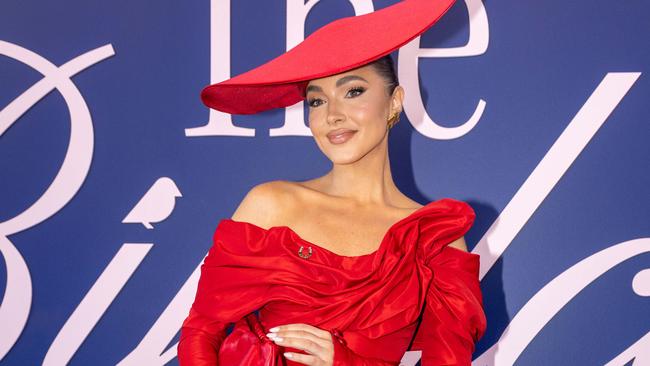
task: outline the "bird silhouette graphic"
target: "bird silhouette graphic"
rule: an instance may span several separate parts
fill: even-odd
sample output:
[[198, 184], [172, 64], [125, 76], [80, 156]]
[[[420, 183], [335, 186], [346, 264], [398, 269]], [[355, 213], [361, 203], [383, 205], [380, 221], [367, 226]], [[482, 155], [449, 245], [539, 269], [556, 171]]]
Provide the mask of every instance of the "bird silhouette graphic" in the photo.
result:
[[153, 229], [152, 223], [157, 223], [166, 219], [173, 211], [175, 204], [175, 197], [183, 197], [173, 180], [168, 177], [161, 177], [153, 184], [126, 216], [121, 223], [140, 223], [148, 229]]

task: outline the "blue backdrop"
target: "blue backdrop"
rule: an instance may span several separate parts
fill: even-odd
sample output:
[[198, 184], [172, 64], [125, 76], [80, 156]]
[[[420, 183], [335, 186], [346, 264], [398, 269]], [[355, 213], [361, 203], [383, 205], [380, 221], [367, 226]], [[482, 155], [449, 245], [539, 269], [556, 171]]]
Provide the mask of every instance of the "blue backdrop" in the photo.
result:
[[[0, 246], [4, 261], [0, 261], [0, 363], [8, 365], [151, 365], [174, 364], [178, 330], [193, 298], [200, 264], [209, 247], [217, 221], [230, 216], [245, 193], [256, 184], [274, 179], [303, 180], [323, 174], [330, 168], [305, 126], [303, 104], [250, 116], [232, 116], [208, 110], [198, 99], [201, 87], [248, 70], [276, 56], [324, 24], [338, 18], [383, 8], [396, 1], [342, 0], [230, 1], [62, 1], [4, 0], [0, 6]], [[475, 351], [475, 365], [627, 365], [650, 365], [650, 215], [649, 126], [650, 4], [640, 1], [458, 1], [438, 24], [394, 54], [407, 95], [404, 115], [389, 137], [390, 155], [397, 186], [421, 204], [447, 196], [467, 201], [477, 211], [476, 223], [465, 237], [470, 249], [482, 255], [481, 280], [489, 328]]]

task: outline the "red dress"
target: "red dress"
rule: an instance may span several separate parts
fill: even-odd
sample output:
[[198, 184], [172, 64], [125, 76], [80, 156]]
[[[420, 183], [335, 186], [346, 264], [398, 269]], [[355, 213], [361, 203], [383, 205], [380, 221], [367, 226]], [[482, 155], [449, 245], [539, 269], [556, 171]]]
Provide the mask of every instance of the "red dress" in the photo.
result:
[[[422, 350], [421, 366], [446, 365], [470, 365], [475, 343], [485, 332], [486, 324], [478, 278], [479, 256], [446, 245], [464, 235], [473, 224], [475, 213], [467, 203], [447, 197], [431, 202], [393, 224], [385, 234], [376, 252], [359, 256], [342, 256], [301, 238], [287, 226], [277, 226], [266, 229], [247, 222], [224, 219], [219, 222], [213, 236], [213, 245], [203, 263], [196, 298], [182, 327], [178, 348], [179, 365], [303, 365], [283, 357], [283, 351], [306, 353], [301, 350], [277, 345], [265, 336], [270, 327], [292, 323], [307, 323], [332, 333], [334, 342], [334, 365], [397, 365], [407, 350]], [[312, 248], [312, 255], [306, 259], [298, 254], [302, 245], [304, 257]], [[226, 327], [234, 322], [233, 330], [226, 336]], [[259, 321], [253, 312], [259, 308]]]

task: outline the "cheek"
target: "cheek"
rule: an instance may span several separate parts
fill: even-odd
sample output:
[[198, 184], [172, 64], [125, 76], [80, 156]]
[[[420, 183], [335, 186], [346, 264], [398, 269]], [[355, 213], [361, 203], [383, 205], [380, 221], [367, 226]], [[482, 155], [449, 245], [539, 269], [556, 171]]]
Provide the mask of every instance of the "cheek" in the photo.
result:
[[383, 113], [384, 113], [383, 106], [378, 103], [374, 103], [369, 101], [360, 103], [352, 108], [350, 112], [350, 116], [358, 123], [364, 128], [371, 128], [371, 129], [384, 127], [382, 122], [384, 118]]
[[319, 111], [315, 110], [316, 111], [308, 112], [308, 126], [312, 132], [313, 135], [321, 134], [324, 130], [327, 130], [327, 125], [326, 121]]
[[311, 112], [308, 116], [308, 126], [310, 130], [316, 144], [321, 150], [324, 149], [327, 144], [327, 139], [326, 135], [329, 131], [330, 127], [322, 113], [318, 112]]

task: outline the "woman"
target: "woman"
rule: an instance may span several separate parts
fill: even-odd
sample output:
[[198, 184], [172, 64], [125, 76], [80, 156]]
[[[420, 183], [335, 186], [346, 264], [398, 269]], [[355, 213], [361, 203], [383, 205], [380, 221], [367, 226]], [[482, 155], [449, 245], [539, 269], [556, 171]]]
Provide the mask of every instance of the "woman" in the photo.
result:
[[[296, 102], [297, 96], [308, 104], [309, 127], [319, 148], [332, 162], [332, 169], [322, 177], [302, 182], [276, 181], [260, 184], [249, 191], [230, 219], [220, 220], [213, 237], [214, 244], [204, 261], [196, 298], [181, 331], [178, 352], [180, 365], [397, 365], [407, 350], [422, 350], [421, 365], [470, 365], [475, 342], [484, 334], [486, 325], [478, 279], [479, 255], [468, 253], [463, 236], [472, 225], [476, 214], [467, 203], [446, 197], [422, 206], [401, 193], [393, 182], [388, 155], [388, 131], [399, 119], [404, 95], [388, 53], [430, 26], [452, 4], [448, 2], [408, 0], [364, 16], [344, 18], [345, 22], [334, 22], [318, 30], [292, 50], [257, 69], [205, 89], [202, 97], [208, 106], [232, 113], [251, 113]], [[377, 29], [389, 19], [410, 14], [409, 25], [397, 26], [392, 39], [371, 50], [358, 50], [369, 39], [348, 37], [341, 48], [355, 49], [356, 55], [339, 52], [336, 67], [321, 65], [309, 48], [340, 36], [341, 29]], [[306, 53], [313, 56], [313, 68], [298, 76], [291, 62], [304, 61]], [[226, 336], [226, 327], [234, 322], [233, 330]], [[249, 100], [245, 95], [266, 97]], [[313, 78], [314, 70], [325, 76]], [[280, 84], [268, 78], [285, 79]]]

